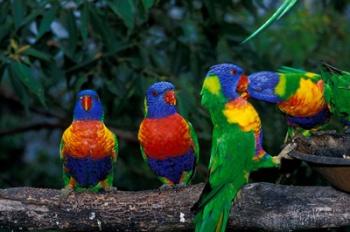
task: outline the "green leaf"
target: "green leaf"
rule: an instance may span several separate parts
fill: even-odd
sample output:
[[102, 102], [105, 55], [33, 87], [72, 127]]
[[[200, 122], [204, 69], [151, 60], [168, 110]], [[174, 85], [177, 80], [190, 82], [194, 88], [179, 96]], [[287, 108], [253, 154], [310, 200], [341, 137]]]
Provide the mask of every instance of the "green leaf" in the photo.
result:
[[31, 47], [31, 48], [26, 49], [23, 53], [23, 54], [37, 58], [47, 61], [51, 61], [51, 59], [50, 55], [46, 54], [47, 53], [42, 52]]
[[135, 8], [134, 4], [132, 0], [108, 0], [107, 3], [114, 13], [118, 15], [124, 22], [126, 26], [130, 29], [132, 29], [134, 25], [134, 12]]
[[98, 11], [95, 9], [89, 9], [89, 12], [91, 17], [91, 21], [93, 28], [101, 37], [103, 42], [109, 51], [110, 52], [114, 52], [118, 49], [120, 42], [117, 41], [107, 21], [104, 16], [98, 14]]
[[10, 70], [12, 74], [16, 77], [28, 88], [30, 92], [37, 96], [41, 103], [45, 106], [45, 102], [44, 91], [40, 81], [38, 79], [34, 78], [31, 68], [26, 65], [23, 64], [16, 61], [12, 61], [10, 66]]
[[8, 37], [11, 32], [11, 24], [7, 22], [1, 25], [0, 26], [0, 43], [7, 35]]
[[244, 40], [244, 41], [241, 42], [244, 43], [250, 40], [264, 30], [273, 23], [278, 20], [282, 17], [296, 4], [298, 0], [284, 0], [284, 1], [282, 4], [270, 18], [262, 25]]
[[20, 26], [25, 16], [25, 1], [23, 0], [12, 0], [12, 12], [14, 19], [16, 28], [17, 30]]
[[44, 34], [50, 30], [50, 26], [53, 21], [55, 18], [56, 13], [56, 9], [57, 8], [53, 7], [44, 13], [43, 18], [40, 24], [38, 32], [37, 39], [41, 38]]
[[85, 2], [83, 5], [83, 9], [81, 11], [81, 23], [80, 30], [83, 40], [86, 41], [87, 39], [88, 33], [89, 13], [88, 9], [89, 9], [88, 2]]
[[144, 0], [142, 1], [145, 9], [148, 10], [152, 7], [155, 1], [156, 0]]
[[68, 41], [68, 45], [67, 47], [72, 57], [75, 52], [77, 44], [78, 37], [77, 30], [76, 22], [75, 17], [73, 13], [73, 11], [69, 11], [67, 16], [66, 17], [66, 27], [68, 31], [69, 35]]
[[17, 78], [12, 69], [8, 69], [8, 68], [4, 70], [3, 76], [9, 76], [12, 78], [9, 78], [13, 89], [16, 94], [20, 100], [21, 103], [25, 109], [25, 110], [28, 114], [29, 110], [29, 99], [30, 99], [27, 92], [25, 88], [19, 79], [20, 78]]

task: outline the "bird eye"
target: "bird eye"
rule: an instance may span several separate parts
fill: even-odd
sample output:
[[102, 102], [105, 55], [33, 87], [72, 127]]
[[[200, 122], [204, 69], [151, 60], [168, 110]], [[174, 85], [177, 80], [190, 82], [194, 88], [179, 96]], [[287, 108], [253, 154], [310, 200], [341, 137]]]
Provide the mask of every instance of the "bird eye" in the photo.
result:
[[236, 69], [232, 69], [231, 72], [232, 75], [236, 75], [237, 74], [237, 70]]
[[158, 96], [158, 92], [154, 91], [152, 91], [152, 95], [155, 97]]

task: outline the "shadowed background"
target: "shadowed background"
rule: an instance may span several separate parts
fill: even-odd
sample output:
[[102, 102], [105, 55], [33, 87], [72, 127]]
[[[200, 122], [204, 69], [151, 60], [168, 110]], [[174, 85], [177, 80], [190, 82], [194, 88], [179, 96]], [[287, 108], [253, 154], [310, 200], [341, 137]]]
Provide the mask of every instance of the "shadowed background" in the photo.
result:
[[[201, 148], [201, 160], [194, 182], [204, 181], [207, 176], [206, 167], [209, 159], [211, 128], [209, 115], [200, 105], [200, 89], [206, 72], [210, 66], [222, 62], [235, 63], [245, 68], [247, 73], [262, 70], [275, 70], [282, 65], [304, 68], [309, 71], [319, 71], [320, 62], [326, 61], [348, 71], [350, 66], [350, 4], [347, 0], [300, 1], [289, 14], [252, 40], [244, 44], [239, 44], [272, 14], [281, 1], [224, 0], [218, 1], [211, 0], [161, 1], [146, 0], [72, 1], [29, 1], [13, 0], [0, 2], [0, 187], [25, 186], [61, 188], [63, 184], [58, 148], [63, 129], [70, 125], [75, 95], [81, 88], [92, 88], [98, 91], [105, 107], [105, 124], [118, 134], [120, 149], [116, 171], [115, 185], [121, 190], [136, 190], [156, 188], [160, 183], [142, 160], [137, 141], [138, 126], [143, 117], [143, 98], [147, 87], [155, 81], [165, 80], [173, 82], [177, 88], [178, 110], [183, 116], [191, 121], [198, 134]], [[266, 170], [253, 174], [252, 181], [269, 181], [287, 184], [310, 185], [326, 184], [306, 165], [291, 161], [280, 173], [276, 170]], [[273, 105], [253, 102], [259, 111], [263, 122], [266, 150], [277, 155], [283, 142], [286, 126], [283, 117]]]

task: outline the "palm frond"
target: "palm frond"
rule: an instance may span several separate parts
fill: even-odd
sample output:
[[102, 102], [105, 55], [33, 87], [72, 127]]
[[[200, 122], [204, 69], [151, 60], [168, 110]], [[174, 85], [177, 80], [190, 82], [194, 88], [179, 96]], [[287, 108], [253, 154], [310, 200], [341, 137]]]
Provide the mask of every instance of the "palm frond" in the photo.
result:
[[255, 31], [242, 42], [243, 43], [244, 43], [250, 40], [256, 36], [261, 32], [264, 30], [273, 23], [281, 18], [288, 12], [289, 12], [292, 7], [296, 4], [298, 0], [284, 0], [284, 1], [282, 4], [270, 18], [262, 25]]

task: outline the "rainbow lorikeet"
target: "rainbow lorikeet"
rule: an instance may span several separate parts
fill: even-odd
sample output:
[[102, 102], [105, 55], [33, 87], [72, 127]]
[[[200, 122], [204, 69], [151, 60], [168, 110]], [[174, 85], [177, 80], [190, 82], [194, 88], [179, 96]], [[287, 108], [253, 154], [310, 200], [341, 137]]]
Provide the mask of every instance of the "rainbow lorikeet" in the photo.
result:
[[324, 95], [324, 81], [322, 80], [320, 75], [302, 70], [284, 67], [277, 72], [263, 71], [252, 74], [248, 76], [248, 84], [247, 91], [250, 97], [255, 99], [273, 103], [275, 103], [282, 112], [286, 114], [289, 127], [287, 135], [287, 138], [293, 136], [296, 128], [302, 128], [302, 133], [307, 136], [308, 130], [324, 124], [328, 121], [330, 114]]
[[199, 147], [196, 134], [190, 122], [186, 121], [176, 110], [176, 98], [173, 84], [166, 82], [157, 82], [149, 87], [146, 94], [145, 105], [145, 118], [142, 122], [139, 129], [138, 136], [140, 143], [143, 157], [151, 169], [159, 178], [164, 184], [164, 186], [184, 185], [188, 184], [194, 174], [194, 170], [199, 158]]
[[326, 100], [329, 105], [331, 113], [344, 124], [347, 126], [350, 126], [350, 73], [336, 68], [327, 64], [324, 64], [326, 71], [322, 71], [321, 75], [323, 80], [325, 81], [325, 96]]
[[103, 121], [104, 114], [101, 102], [96, 92], [92, 90], [83, 90], [78, 93], [74, 109], [73, 121], [69, 127], [64, 131], [60, 146], [60, 156], [63, 161], [64, 184], [66, 190], [82, 190], [86, 189], [95, 192], [102, 190], [111, 190], [113, 181], [113, 163], [116, 162], [118, 149], [117, 137], [106, 127]]
[[213, 125], [213, 129], [211, 155], [209, 166], [209, 179], [198, 202], [194, 205], [192, 209], [198, 212], [195, 219], [196, 227], [196, 231], [208, 232], [215, 231], [225, 231], [233, 200], [242, 186], [248, 183], [249, 173], [254, 170], [267, 167], [275, 167], [279, 166], [281, 156], [275, 157], [270, 156], [262, 147], [262, 135], [261, 122], [257, 112], [251, 104], [243, 97], [238, 93], [238, 89], [242, 89], [246, 78], [241, 68], [232, 64], [221, 64], [211, 67], [205, 78], [201, 94], [202, 95], [201, 104], [209, 111]]

